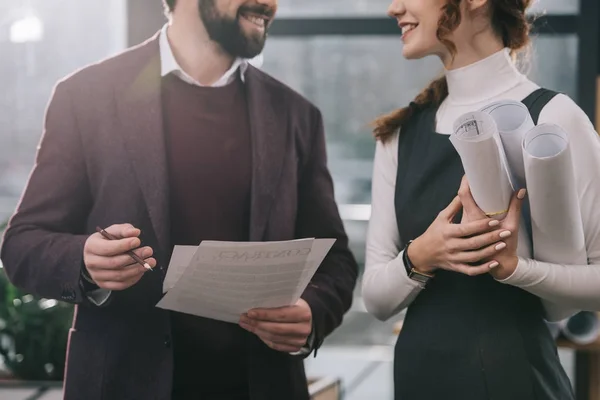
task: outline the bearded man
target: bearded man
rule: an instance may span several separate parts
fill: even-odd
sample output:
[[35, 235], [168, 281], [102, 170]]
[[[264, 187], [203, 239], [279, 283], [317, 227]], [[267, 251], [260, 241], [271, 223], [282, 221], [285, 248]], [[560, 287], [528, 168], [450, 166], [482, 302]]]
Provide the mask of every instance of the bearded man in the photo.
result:
[[[164, 0], [169, 22], [151, 39], [119, 55], [80, 70], [57, 84], [47, 110], [44, 129], [31, 177], [5, 235], [1, 255], [8, 276], [15, 285], [36, 295], [77, 304], [69, 341], [65, 381], [65, 400], [227, 399], [278, 400], [309, 399], [303, 361], [339, 325], [350, 306], [358, 268], [348, 248], [347, 238], [334, 200], [332, 180], [327, 168], [322, 118], [318, 109], [292, 90], [253, 66], [250, 60], [261, 54], [278, 0]], [[237, 325], [156, 308], [174, 245], [197, 245], [204, 240], [242, 241], [278, 241], [307, 237], [336, 239], [335, 245], [296, 304], [276, 309], [250, 310]], [[131, 249], [154, 270], [148, 271], [126, 254]], [[117, 238], [109, 240], [94, 231], [98, 225]]]

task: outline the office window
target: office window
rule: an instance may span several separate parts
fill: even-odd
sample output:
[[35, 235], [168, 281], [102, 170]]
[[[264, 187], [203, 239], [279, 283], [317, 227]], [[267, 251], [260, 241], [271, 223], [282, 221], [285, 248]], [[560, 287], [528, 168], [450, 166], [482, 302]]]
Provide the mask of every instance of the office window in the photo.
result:
[[12, 213], [31, 169], [37, 144], [41, 134], [44, 113], [53, 87], [57, 80], [79, 68], [120, 51], [125, 48], [125, 0], [32, 0], [28, 2], [0, 0], [0, 182], [0, 224]]
[[[279, 6], [279, 16], [292, 18], [313, 17], [384, 16], [393, 0], [330, 0], [326, 1], [318, 0], [281, 0]], [[533, 13], [544, 12], [550, 14], [576, 14], [579, 10], [579, 0], [535, 0], [530, 10]]]

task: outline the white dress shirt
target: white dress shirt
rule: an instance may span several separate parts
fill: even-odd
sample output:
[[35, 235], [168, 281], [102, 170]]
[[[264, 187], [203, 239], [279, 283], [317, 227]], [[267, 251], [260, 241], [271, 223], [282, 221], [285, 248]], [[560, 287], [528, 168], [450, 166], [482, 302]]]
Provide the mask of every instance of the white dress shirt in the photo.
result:
[[[538, 123], [551, 123], [561, 126], [570, 136], [571, 145], [589, 265], [566, 265], [543, 262], [521, 257], [514, 274], [500, 282], [524, 289], [540, 297], [545, 304], [547, 321], [556, 321], [567, 317], [579, 310], [600, 310], [600, 139], [585, 113], [567, 95], [559, 94], [550, 101], [541, 112]], [[377, 142], [372, 187], [372, 213], [367, 235], [366, 264], [362, 288], [362, 293], [367, 310], [380, 319], [385, 320], [405, 309], [418, 295], [424, 287], [408, 277], [402, 259], [403, 245], [400, 241], [396, 219], [394, 202], [398, 156], [398, 134], [391, 140], [384, 144]], [[456, 118], [464, 113], [477, 110], [494, 101], [503, 99], [522, 100], [539, 87], [516, 69], [506, 49], [483, 60], [463, 68], [446, 72], [449, 90], [449, 95], [439, 108], [436, 118], [436, 132], [449, 136]]]
[[235, 78], [236, 74], [239, 68], [242, 81], [244, 81], [245, 73], [249, 64], [259, 68], [262, 66], [263, 56], [261, 54], [252, 59], [236, 58], [230, 68], [224, 73], [222, 77], [210, 85], [204, 85], [193, 78], [182, 69], [176, 60], [168, 39], [168, 24], [165, 24], [160, 33], [159, 40], [159, 44], [161, 64], [161, 76], [164, 76], [172, 72], [185, 82], [189, 84], [200, 86], [218, 87], [222, 87], [232, 82]]

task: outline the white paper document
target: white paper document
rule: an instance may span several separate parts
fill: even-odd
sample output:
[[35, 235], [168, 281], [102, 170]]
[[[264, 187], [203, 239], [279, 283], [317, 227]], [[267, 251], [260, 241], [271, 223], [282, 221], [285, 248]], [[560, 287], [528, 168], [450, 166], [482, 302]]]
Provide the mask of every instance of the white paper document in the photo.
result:
[[175, 246], [163, 288], [166, 294], [156, 307], [228, 322], [237, 323], [241, 315], [254, 308], [276, 308], [295, 304], [298, 300], [334, 243], [336, 239], [318, 239], [311, 238], [282, 242], [263, 242], [249, 243], [204, 241], [198, 246]]

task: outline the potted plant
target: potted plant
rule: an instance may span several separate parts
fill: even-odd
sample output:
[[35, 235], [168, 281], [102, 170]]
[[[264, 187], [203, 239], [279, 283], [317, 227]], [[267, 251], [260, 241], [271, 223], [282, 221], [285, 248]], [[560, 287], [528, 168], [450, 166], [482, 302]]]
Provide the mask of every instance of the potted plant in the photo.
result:
[[[63, 376], [68, 331], [71, 325], [73, 312], [71, 305], [52, 300], [40, 298], [24, 292], [13, 286], [9, 281], [3, 269], [0, 269], [0, 354], [6, 367], [13, 378], [26, 381], [38, 381], [61, 380]], [[5, 229], [6, 223], [0, 225], [0, 233]]]

